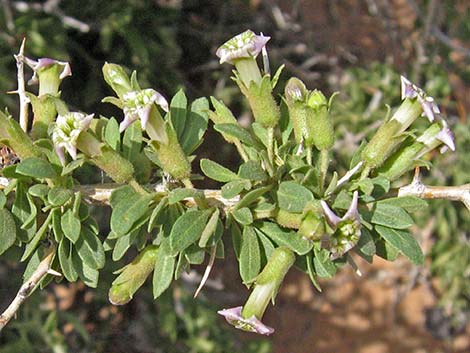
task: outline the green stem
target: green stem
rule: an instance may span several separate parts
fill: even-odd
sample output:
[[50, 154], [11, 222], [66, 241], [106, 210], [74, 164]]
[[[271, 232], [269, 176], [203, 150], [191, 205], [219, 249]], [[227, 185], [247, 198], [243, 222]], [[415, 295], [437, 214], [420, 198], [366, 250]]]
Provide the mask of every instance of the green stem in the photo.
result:
[[192, 183], [189, 178], [186, 178], [181, 180], [185, 187], [189, 189], [193, 189], [194, 187]]
[[128, 183], [135, 191], [142, 195], [147, 195], [149, 194], [135, 179], [131, 179]]
[[368, 165], [365, 165], [364, 168], [361, 173], [360, 180], [362, 180], [368, 177], [370, 173], [372, 168]]
[[308, 165], [312, 166], [312, 148], [313, 147], [309, 146], [307, 148], [307, 161]]

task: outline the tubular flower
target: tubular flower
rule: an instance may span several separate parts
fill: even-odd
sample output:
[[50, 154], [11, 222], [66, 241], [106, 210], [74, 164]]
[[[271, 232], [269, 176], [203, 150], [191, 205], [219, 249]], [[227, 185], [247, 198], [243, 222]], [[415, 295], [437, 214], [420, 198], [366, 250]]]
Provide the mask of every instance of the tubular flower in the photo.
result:
[[436, 119], [436, 115], [440, 114], [440, 110], [435, 102], [433, 97], [428, 96], [423, 90], [412, 83], [406, 78], [403, 76], [401, 76], [401, 95], [402, 99], [409, 98], [413, 99], [417, 98], [419, 103], [420, 103], [423, 111], [422, 115], [426, 116], [431, 123]]
[[342, 218], [339, 218], [329, 207], [325, 201], [321, 200], [321, 204], [327, 222], [334, 231], [329, 240], [329, 245], [333, 260], [334, 259], [339, 258], [354, 247], [359, 240], [361, 233], [361, 229], [360, 218], [358, 210], [358, 192], [354, 191], [353, 198], [349, 208]]
[[274, 300], [285, 276], [295, 261], [295, 255], [291, 250], [285, 247], [279, 247], [274, 250], [262, 272], [258, 275], [254, 281], [254, 288], [245, 305], [218, 311], [220, 315], [224, 316], [227, 322], [239, 329], [264, 335], [269, 335], [273, 333], [274, 329], [262, 323], [261, 320], [270, 301], [274, 302]]
[[124, 108], [123, 106], [124, 118], [120, 125], [120, 132], [124, 131], [125, 129], [135, 121], [139, 119], [141, 120], [142, 128], [145, 129], [155, 102], [166, 112], [168, 112], [168, 102], [160, 93], [152, 89], [145, 89], [138, 91], [132, 91], [124, 94], [123, 98]]
[[248, 58], [256, 58], [266, 44], [270, 40], [270, 36], [256, 35], [252, 30], [248, 30], [229, 40], [217, 49], [216, 54], [220, 59], [220, 64], [226, 62], [234, 64], [237, 59]]
[[64, 115], [59, 115], [52, 129], [52, 138], [55, 148], [55, 150], [62, 164], [65, 164], [64, 148], [74, 160], [77, 156], [77, 140], [81, 132], [87, 130], [89, 126], [94, 114], [85, 115], [85, 114], [78, 112], [70, 112]]
[[34, 71], [33, 75], [29, 82], [31, 84], [37, 84], [39, 81], [39, 75], [40, 71], [51, 66], [56, 65], [62, 69], [58, 77], [61, 80], [68, 76], [72, 76], [72, 74], [69, 62], [59, 61], [54, 59], [48, 58], [41, 58], [36, 61], [25, 57], [25, 63]]

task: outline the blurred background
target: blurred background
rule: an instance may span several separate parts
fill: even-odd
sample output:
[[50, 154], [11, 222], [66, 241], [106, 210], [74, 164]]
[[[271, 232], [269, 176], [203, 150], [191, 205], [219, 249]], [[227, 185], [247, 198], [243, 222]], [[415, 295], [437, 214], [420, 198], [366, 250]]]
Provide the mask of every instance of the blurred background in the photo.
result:
[[[142, 86], [155, 88], [169, 98], [182, 87], [190, 98], [214, 95], [222, 99], [242, 120], [250, 115], [231, 78], [231, 66], [219, 64], [214, 50], [226, 40], [248, 28], [272, 37], [268, 49], [272, 71], [282, 64], [286, 65], [282, 79], [297, 75], [310, 89], [319, 88], [329, 95], [340, 92], [333, 106], [333, 116], [337, 137], [334, 162], [339, 169], [347, 166], [351, 151], [377, 128], [387, 112], [387, 104], [394, 106], [400, 101], [399, 74], [405, 75], [436, 99], [456, 135], [457, 152], [433, 157], [436, 167], [430, 172], [424, 171], [425, 183], [435, 185], [458, 185], [470, 182], [470, 0], [330, 0], [276, 1], [272, 0], [206, 1], [201, 0], [27, 1], [0, 0], [0, 92], [16, 89], [16, 68], [13, 56], [26, 36], [26, 55], [32, 58], [50, 57], [71, 62], [73, 75], [62, 84], [62, 98], [74, 109], [120, 118], [119, 113], [100, 100], [111, 93], [102, 79], [101, 68], [106, 60], [136, 71]], [[204, 267], [189, 274], [155, 303], [149, 286], [140, 290], [131, 303], [122, 307], [110, 306], [106, 293], [113, 278], [112, 270], [131, 260], [132, 253], [119, 264], [110, 263], [102, 273], [99, 288], [92, 291], [80, 283], [56, 283], [32, 295], [0, 337], [1, 352], [176, 352], [377, 353], [470, 352], [470, 212], [457, 202], [437, 201], [419, 215], [415, 233], [428, 257], [423, 267], [417, 267], [400, 258], [391, 264], [376, 257], [374, 264], [358, 263], [364, 275], [360, 278], [346, 268], [334, 278], [321, 280], [322, 292], [318, 292], [304, 273], [294, 270], [289, 273], [275, 307], [268, 310], [266, 321], [277, 330], [271, 338], [263, 338], [236, 331], [216, 315], [217, 309], [242, 304], [248, 293], [240, 283], [237, 266], [227, 240], [226, 262], [218, 261], [206, 288], [197, 300], [191, 298]], [[2, 259], [0, 263], [0, 308], [5, 308], [21, 284], [24, 265]], [[234, 150], [210, 130], [197, 153], [233, 168], [239, 161]], [[18, 102], [15, 95], [1, 94], [0, 105], [16, 115]], [[406, 175], [401, 184], [410, 183], [412, 175]]]

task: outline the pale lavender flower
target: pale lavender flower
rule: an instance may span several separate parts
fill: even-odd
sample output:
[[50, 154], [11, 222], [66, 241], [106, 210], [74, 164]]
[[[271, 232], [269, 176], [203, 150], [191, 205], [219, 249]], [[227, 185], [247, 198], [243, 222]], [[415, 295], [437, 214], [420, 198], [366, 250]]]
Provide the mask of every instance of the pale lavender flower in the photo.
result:
[[228, 62], [233, 64], [233, 60], [244, 58], [256, 58], [270, 39], [270, 36], [256, 35], [252, 30], [248, 30], [229, 40], [217, 49], [216, 54], [220, 59], [220, 63]]
[[120, 125], [120, 132], [124, 131], [127, 127], [137, 120], [140, 119], [143, 129], [145, 129], [153, 106], [155, 104], [159, 105], [167, 113], [169, 109], [167, 100], [158, 92], [152, 89], [143, 89], [145, 90], [127, 92], [123, 96], [123, 105], [124, 119]]
[[440, 110], [435, 102], [433, 97], [427, 95], [423, 90], [412, 83], [406, 78], [403, 76], [401, 76], [401, 90], [402, 99], [408, 98], [412, 99], [417, 98], [423, 110], [423, 114], [427, 117], [430, 122], [433, 122], [436, 118], [436, 116], [440, 114]]
[[242, 317], [242, 305], [234, 308], [219, 310], [217, 314], [224, 316], [227, 322], [237, 328], [245, 331], [252, 332], [264, 335], [271, 335], [274, 331], [274, 329], [264, 324], [258, 319], [254, 315], [247, 319]]
[[53, 141], [55, 150], [62, 164], [65, 164], [64, 148], [69, 154], [75, 160], [77, 156], [77, 140], [81, 132], [87, 130], [90, 124], [94, 114], [87, 115], [79, 112], [70, 112], [64, 115], [59, 115], [52, 128], [52, 141]]
[[41, 58], [36, 61], [25, 57], [24, 60], [27, 65], [33, 69], [33, 75], [29, 82], [27, 83], [32, 84], [37, 84], [39, 81], [38, 75], [38, 71], [43, 68], [56, 64], [62, 66], [62, 70], [59, 75], [59, 79], [61, 80], [68, 76], [72, 75], [70, 64], [68, 62], [60, 61], [54, 59], [48, 58]]
[[353, 199], [346, 213], [340, 218], [332, 211], [326, 202], [322, 200], [321, 204], [326, 220], [334, 232], [329, 239], [329, 250], [331, 251], [333, 259], [340, 257], [353, 248], [359, 240], [361, 233], [361, 229], [360, 218], [358, 210], [358, 193], [356, 190], [353, 194]]

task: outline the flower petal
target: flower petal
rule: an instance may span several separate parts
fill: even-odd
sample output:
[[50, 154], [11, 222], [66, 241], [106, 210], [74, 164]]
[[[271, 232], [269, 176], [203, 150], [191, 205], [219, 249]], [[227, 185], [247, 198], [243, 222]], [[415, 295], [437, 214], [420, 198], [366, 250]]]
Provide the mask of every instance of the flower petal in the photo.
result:
[[256, 35], [252, 30], [248, 30], [229, 40], [217, 49], [216, 54], [220, 59], [221, 64], [225, 62], [233, 63], [233, 60], [244, 58], [255, 58], [261, 52], [263, 48], [270, 39], [270, 37], [262, 35]]

